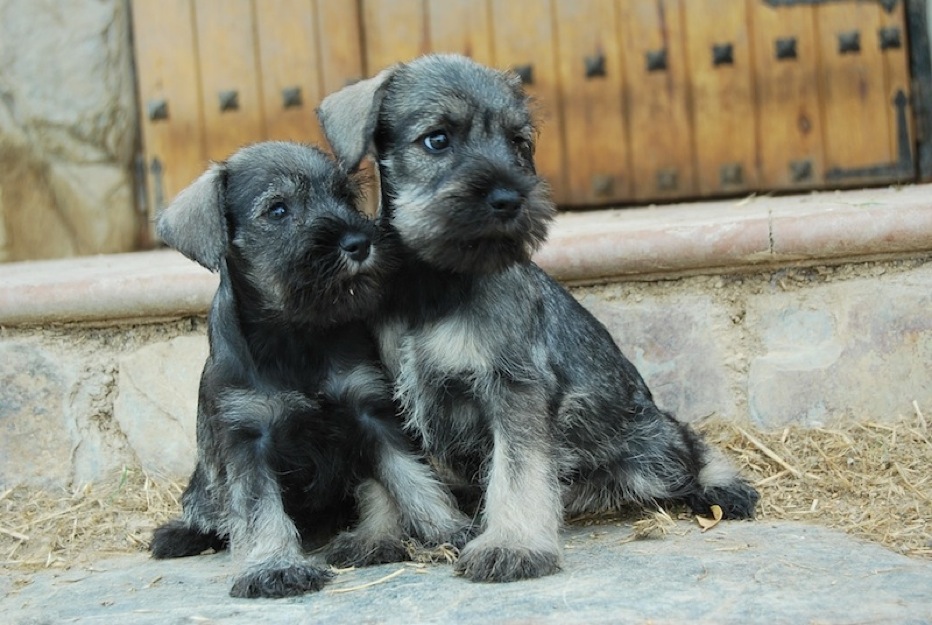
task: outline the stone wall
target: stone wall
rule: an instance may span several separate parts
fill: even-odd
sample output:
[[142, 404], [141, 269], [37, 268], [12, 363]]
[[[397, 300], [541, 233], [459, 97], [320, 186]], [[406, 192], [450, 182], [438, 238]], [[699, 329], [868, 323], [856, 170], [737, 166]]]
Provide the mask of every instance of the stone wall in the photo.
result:
[[[919, 259], [864, 263], [646, 282], [631, 281], [571, 289], [575, 296], [603, 322], [646, 379], [661, 406], [690, 422], [710, 416], [776, 430], [791, 424], [822, 426], [839, 419], [884, 420], [914, 414], [913, 402], [932, 415], [932, 256]], [[198, 378], [207, 353], [206, 324], [201, 317], [166, 322], [103, 327], [83, 324], [0, 328], [0, 490], [20, 482], [47, 485], [77, 484], [96, 479], [125, 465], [140, 465], [147, 470], [184, 479], [193, 466], [195, 449], [194, 427]]]
[[132, 168], [137, 128], [129, 18], [125, 0], [0, 0], [0, 261], [60, 257], [132, 250], [145, 222], [135, 211]]

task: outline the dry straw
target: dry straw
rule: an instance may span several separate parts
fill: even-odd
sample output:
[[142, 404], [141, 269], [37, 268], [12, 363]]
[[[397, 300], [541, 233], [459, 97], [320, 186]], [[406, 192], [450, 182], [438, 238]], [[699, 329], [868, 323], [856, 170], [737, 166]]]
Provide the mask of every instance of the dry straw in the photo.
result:
[[[846, 422], [830, 428], [789, 427], [779, 432], [763, 432], [709, 420], [700, 427], [710, 441], [726, 450], [762, 492], [757, 518], [797, 520], [837, 528], [914, 557], [932, 558], [932, 432], [917, 404], [913, 416], [888, 422]], [[0, 492], [0, 567], [23, 571], [85, 563], [103, 555], [144, 551], [153, 528], [179, 512], [182, 484], [152, 477], [137, 469], [126, 468], [112, 479], [67, 492], [18, 487]], [[634, 522], [632, 539], [663, 537], [674, 525], [669, 513], [659, 509]], [[434, 553], [411, 553], [418, 561], [448, 561], [456, 557], [455, 550], [445, 548]]]

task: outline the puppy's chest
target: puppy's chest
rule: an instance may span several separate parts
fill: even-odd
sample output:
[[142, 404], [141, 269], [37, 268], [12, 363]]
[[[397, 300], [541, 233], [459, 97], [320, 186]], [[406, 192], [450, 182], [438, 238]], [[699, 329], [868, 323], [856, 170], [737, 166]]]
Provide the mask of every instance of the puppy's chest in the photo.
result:
[[482, 328], [478, 327], [465, 316], [450, 316], [432, 322], [416, 324], [397, 322], [384, 326], [380, 335], [382, 356], [386, 365], [396, 378], [413, 374], [432, 377], [439, 376], [445, 377], [480, 376], [490, 373], [495, 366], [496, 354], [482, 335]]
[[384, 327], [380, 334], [383, 361], [393, 377], [396, 396], [401, 400], [407, 423], [422, 434], [429, 447], [440, 445], [452, 445], [455, 440], [473, 439], [478, 431], [483, 431], [483, 396], [496, 375], [496, 358], [478, 329], [462, 318], [450, 317], [438, 321], [415, 326], [399, 323]]

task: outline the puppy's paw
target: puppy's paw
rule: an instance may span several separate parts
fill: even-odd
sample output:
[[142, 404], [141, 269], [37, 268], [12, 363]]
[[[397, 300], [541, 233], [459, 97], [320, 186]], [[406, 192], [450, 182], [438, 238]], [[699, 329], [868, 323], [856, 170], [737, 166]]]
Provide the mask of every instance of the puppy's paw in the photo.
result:
[[278, 598], [301, 595], [308, 592], [319, 591], [330, 580], [333, 575], [330, 571], [307, 564], [291, 564], [283, 566], [255, 566], [246, 571], [235, 580], [230, 593], [231, 597], [244, 598]]
[[153, 558], [160, 559], [183, 557], [197, 555], [209, 549], [220, 550], [226, 548], [226, 541], [215, 533], [205, 533], [190, 527], [179, 520], [173, 520], [155, 529], [149, 548], [152, 554]]
[[716, 486], [703, 489], [699, 494], [687, 498], [687, 503], [694, 512], [701, 515], [709, 514], [711, 505], [719, 505], [723, 512], [723, 519], [754, 519], [756, 506], [759, 499], [759, 493], [752, 485], [742, 478], [738, 478], [724, 486]]
[[475, 582], [491, 582], [500, 583], [541, 577], [553, 574], [560, 570], [561, 555], [556, 552], [531, 550], [527, 548], [490, 545], [481, 547], [473, 547], [474, 543], [466, 546], [454, 567], [455, 572]]
[[372, 537], [365, 537], [351, 531], [341, 533], [335, 537], [326, 550], [326, 559], [329, 564], [340, 567], [357, 567], [396, 562], [410, 559], [409, 553], [401, 539], [394, 536]]

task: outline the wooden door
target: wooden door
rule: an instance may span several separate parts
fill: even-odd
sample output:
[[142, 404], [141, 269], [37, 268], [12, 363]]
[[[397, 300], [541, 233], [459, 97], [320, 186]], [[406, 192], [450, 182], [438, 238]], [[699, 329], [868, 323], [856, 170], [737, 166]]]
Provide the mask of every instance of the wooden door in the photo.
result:
[[152, 216], [204, 170], [211, 160], [222, 160], [243, 145], [262, 140], [279, 139], [317, 143], [322, 139], [313, 111], [325, 94], [363, 76], [358, 5], [353, 2], [332, 2], [320, 0], [132, 0], [132, 13], [140, 115], [146, 165], [146, 185], [150, 212]]
[[161, 207], [205, 168], [209, 159], [221, 159], [245, 143], [269, 138], [316, 142], [322, 139], [312, 110], [326, 94], [389, 65], [431, 52], [459, 52], [491, 66], [518, 71], [537, 103], [540, 125], [537, 162], [561, 208], [652, 202], [672, 199], [875, 184], [914, 179], [917, 152], [904, 0], [224, 0], [132, 0], [142, 130], [150, 206]]

